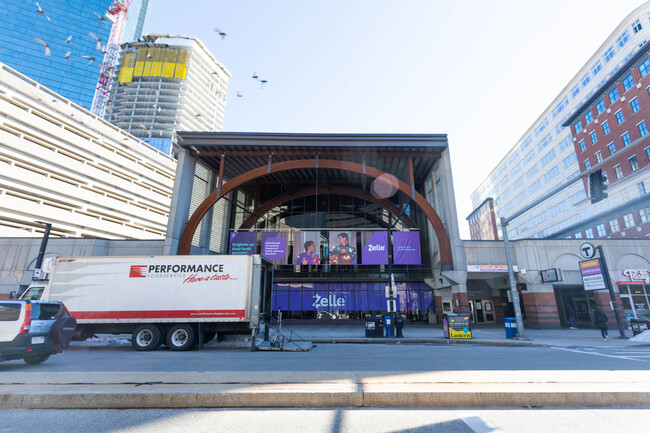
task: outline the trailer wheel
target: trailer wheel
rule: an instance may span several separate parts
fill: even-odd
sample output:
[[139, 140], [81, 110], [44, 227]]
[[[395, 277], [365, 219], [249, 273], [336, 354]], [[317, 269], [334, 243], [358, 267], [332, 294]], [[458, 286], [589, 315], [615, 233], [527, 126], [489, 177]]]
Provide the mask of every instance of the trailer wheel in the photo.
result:
[[149, 324], [139, 326], [133, 333], [131, 342], [134, 349], [140, 351], [150, 351], [159, 347], [162, 341], [162, 334], [160, 329], [158, 326]]
[[167, 333], [166, 342], [167, 345], [170, 350], [181, 351], [189, 350], [193, 346], [195, 338], [195, 331], [190, 325], [184, 324], [179, 324], [171, 327]]

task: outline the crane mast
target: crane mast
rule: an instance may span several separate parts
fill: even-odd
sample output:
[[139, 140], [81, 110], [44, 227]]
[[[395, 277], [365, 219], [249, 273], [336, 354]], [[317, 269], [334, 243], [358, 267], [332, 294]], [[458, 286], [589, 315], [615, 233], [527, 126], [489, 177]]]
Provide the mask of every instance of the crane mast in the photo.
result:
[[120, 43], [129, 8], [132, 0], [116, 0], [111, 5], [105, 17], [113, 23], [106, 48], [106, 52], [102, 63], [95, 93], [91, 109], [92, 113], [100, 117], [104, 116], [106, 109], [110, 91], [114, 78], [120, 47]]

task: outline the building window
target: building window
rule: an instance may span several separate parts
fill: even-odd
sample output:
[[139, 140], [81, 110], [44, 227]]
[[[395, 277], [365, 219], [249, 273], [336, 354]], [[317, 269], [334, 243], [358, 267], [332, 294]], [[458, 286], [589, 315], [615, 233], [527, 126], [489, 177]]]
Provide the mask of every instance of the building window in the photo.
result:
[[622, 135], [623, 142], [625, 147], [629, 146], [631, 143], [631, 142], [628, 131]]
[[574, 235], [575, 238], [578, 239], [582, 238], [582, 233], [580, 232], [576, 232]]
[[639, 212], [640, 218], [642, 223], [645, 223], [650, 222], [650, 208], [646, 207], [639, 210]]
[[650, 147], [649, 147], [645, 149], [647, 158], [648, 158], [648, 161], [650, 161]]
[[589, 170], [590, 166], [591, 168], [590, 161], [589, 159], [588, 159], [584, 161], [584, 164], [585, 170]]
[[616, 179], [621, 179], [622, 177], [622, 170], [620, 164], [618, 166], [617, 164], [614, 168]]
[[620, 230], [618, 221], [616, 218], [609, 221], [610, 228], [610, 232], [613, 233], [617, 232]]
[[633, 113], [635, 113], [639, 111], [640, 110], [640, 106], [637, 98], [635, 98], [630, 101], [630, 105], [632, 109]]
[[580, 131], [582, 131], [582, 124], [581, 120], [578, 120], [574, 125], [577, 134]]
[[608, 95], [610, 99], [610, 103], [613, 103], [620, 98], [619, 97], [618, 89], [615, 87], [613, 90], [608, 93]]
[[571, 91], [571, 96], [575, 98], [580, 92], [580, 86], [578, 83]]
[[608, 149], [610, 153], [610, 155], [613, 155], [615, 152], [616, 151], [614, 142], [613, 142], [608, 145]]
[[593, 75], [595, 76], [601, 71], [602, 67], [600, 60], [596, 62], [593, 67], [592, 70]]
[[610, 128], [608, 122], [609, 121], [605, 121], [604, 123], [603, 121], [602, 127], [604, 135], [606, 135], [610, 133]]
[[596, 105], [596, 109], [598, 114], [600, 114], [605, 111], [605, 105], [604, 100], [601, 99]]
[[597, 232], [599, 237], [604, 237], [606, 234], [605, 225], [601, 223], [602, 224], [597, 225]]
[[586, 239], [587, 238], [593, 239], [594, 238], [593, 229], [591, 228], [589, 228], [585, 230]]
[[597, 136], [595, 131], [592, 131], [590, 134], [590, 136], [592, 144], [594, 144], [598, 141]]
[[581, 152], [585, 152], [586, 150], [586, 146], [584, 140], [581, 140], [579, 143], [579, 145]]
[[650, 59], [646, 59], [638, 68], [640, 75], [643, 78], [650, 70]]
[[630, 228], [635, 226], [633, 215], [634, 214], [630, 213], [623, 216], [625, 228]]
[[593, 115], [591, 110], [589, 110], [585, 115], [586, 124], [588, 124], [592, 122], [593, 120]]
[[637, 125], [641, 137], [642, 137], [648, 134], [648, 131], [645, 120]]
[[643, 181], [642, 181], [638, 183], [637, 184], [639, 191], [639, 195], [642, 196], [646, 194], [646, 190], [645, 185]]
[[605, 53], [603, 57], [606, 63], [610, 61], [613, 57], [615, 53], [613, 47], [610, 47]]
[[638, 169], [638, 165], [637, 161], [636, 156], [634, 156], [628, 159], [632, 173]]
[[632, 29], [635, 34], [639, 32], [642, 28], [642, 26], [640, 22], [641, 21], [637, 19], [632, 25]]
[[622, 83], [625, 90], [626, 91], [627, 91], [634, 86], [634, 79], [632, 75], [633, 74], [629, 74], [623, 81]]
[[590, 74], [588, 73], [582, 78], [581, 83], [583, 87], [587, 86], [587, 85], [590, 81]]
[[603, 162], [602, 161], [602, 156], [601, 151], [597, 151], [599, 152], [596, 152], [595, 156], [596, 156], [597, 163]]
[[627, 31], [624, 31], [621, 35], [617, 40], [617, 43], [620, 48], [622, 48], [629, 40], [629, 35]]
[[621, 110], [620, 110], [616, 112], [615, 117], [616, 115], [617, 124], [619, 125], [623, 123], [624, 122], [624, 118], [623, 114]]

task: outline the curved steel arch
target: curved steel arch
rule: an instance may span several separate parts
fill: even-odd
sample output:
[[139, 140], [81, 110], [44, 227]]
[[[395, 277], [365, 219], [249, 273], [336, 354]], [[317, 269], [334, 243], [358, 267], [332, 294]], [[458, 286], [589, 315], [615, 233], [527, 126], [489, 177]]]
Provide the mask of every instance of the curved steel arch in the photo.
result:
[[[178, 255], [185, 255], [189, 254], [194, 233], [201, 220], [216, 201], [238, 187], [254, 179], [262, 177], [268, 174], [300, 169], [327, 169], [347, 171], [363, 174], [376, 178], [383, 174], [389, 174], [375, 168], [352, 162], [335, 160], [313, 159], [303, 159], [275, 163], [270, 166], [271, 170], [265, 165], [249, 171], [230, 180], [221, 187], [219, 198], [215, 189], [197, 208], [188, 221], [179, 242]], [[415, 202], [425, 214], [432, 225], [437, 237], [440, 250], [441, 266], [452, 266], [451, 248], [448, 235], [439, 217], [436, 212], [421, 194], [416, 191], [412, 191], [410, 186], [401, 180], [397, 179], [398, 189], [408, 196], [413, 194]]]
[[[278, 196], [261, 205], [257, 211], [242, 223], [239, 229], [249, 229], [263, 215], [270, 210], [279, 205], [292, 199], [317, 195], [346, 195], [364, 199], [380, 205], [385, 208], [396, 216], [400, 216], [400, 210], [393, 204], [386, 200], [379, 199], [369, 194], [364, 194], [361, 190], [345, 187], [334, 187], [330, 189], [319, 188], [313, 187], [300, 190], [293, 193], [289, 193]], [[417, 226], [408, 216], [404, 215], [403, 218], [405, 224], [410, 228], [417, 228]]]

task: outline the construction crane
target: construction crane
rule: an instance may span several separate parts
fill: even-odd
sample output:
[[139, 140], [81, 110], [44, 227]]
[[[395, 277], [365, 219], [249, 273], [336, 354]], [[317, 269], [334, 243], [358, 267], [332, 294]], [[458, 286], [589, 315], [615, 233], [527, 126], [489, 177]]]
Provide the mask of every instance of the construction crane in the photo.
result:
[[111, 5], [105, 17], [113, 23], [109, 37], [104, 58], [102, 63], [95, 93], [92, 105], [91, 112], [99, 117], [103, 117], [105, 113], [111, 87], [114, 79], [115, 69], [117, 64], [120, 47], [120, 43], [129, 8], [132, 0], [116, 0]]

